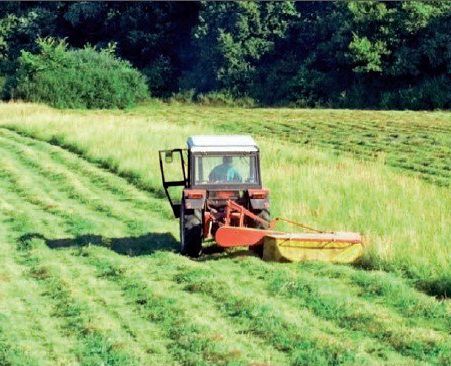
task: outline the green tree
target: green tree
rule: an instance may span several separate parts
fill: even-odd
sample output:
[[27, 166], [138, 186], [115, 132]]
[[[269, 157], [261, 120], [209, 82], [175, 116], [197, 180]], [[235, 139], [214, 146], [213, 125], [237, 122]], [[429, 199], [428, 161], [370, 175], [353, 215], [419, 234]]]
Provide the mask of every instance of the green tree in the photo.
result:
[[275, 41], [285, 35], [290, 21], [296, 14], [293, 2], [213, 2], [211, 3], [204, 3], [199, 15], [199, 22], [194, 32], [194, 48], [198, 56], [194, 68], [186, 75], [185, 84], [186, 88], [193, 88], [200, 92], [225, 89], [239, 96], [249, 93], [256, 78], [256, 70], [263, 56], [273, 50]]
[[143, 2], [5, 2], [0, 4], [0, 81], [6, 77], [5, 91], [14, 90], [14, 76], [22, 50], [36, 54], [36, 38], [51, 36], [65, 40], [70, 47], [82, 49], [87, 43], [102, 50], [111, 42], [116, 44], [116, 53], [120, 58], [128, 61], [146, 75], [151, 95], [165, 98], [178, 91], [197, 95], [199, 100], [249, 96], [261, 104], [374, 108], [449, 108], [451, 104], [450, 74], [451, 68], [451, 2], [442, 0], [430, 1], [381, 2], [372, 1], [305, 2], [171, 2], [167, 3]]

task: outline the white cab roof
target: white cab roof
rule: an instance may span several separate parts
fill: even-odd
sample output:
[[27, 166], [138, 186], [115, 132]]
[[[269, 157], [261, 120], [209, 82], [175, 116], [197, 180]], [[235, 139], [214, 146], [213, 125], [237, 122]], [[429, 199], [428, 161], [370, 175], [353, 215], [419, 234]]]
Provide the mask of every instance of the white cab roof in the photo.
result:
[[252, 137], [248, 135], [198, 135], [196, 136], [192, 136], [188, 138], [187, 143], [189, 149], [194, 152], [254, 152], [259, 150], [256, 143]]

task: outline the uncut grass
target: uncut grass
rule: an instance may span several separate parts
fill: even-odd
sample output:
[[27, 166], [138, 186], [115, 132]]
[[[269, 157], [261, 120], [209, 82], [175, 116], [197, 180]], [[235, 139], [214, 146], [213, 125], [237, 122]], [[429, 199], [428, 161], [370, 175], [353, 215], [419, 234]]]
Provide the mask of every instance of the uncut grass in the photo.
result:
[[[279, 140], [259, 137], [263, 161], [262, 171], [265, 184], [272, 189], [272, 216], [285, 216], [323, 229], [354, 230], [363, 232], [369, 244], [365, 258], [366, 266], [405, 273], [416, 280], [418, 285], [430, 293], [440, 295], [449, 294], [451, 277], [450, 249], [446, 242], [451, 235], [451, 200], [448, 188], [438, 187], [387, 169], [380, 161], [369, 163], [341, 157], [298, 144], [280, 141], [285, 135], [279, 135]], [[22, 104], [1, 105], [10, 116], [2, 119], [10, 127], [41, 139], [75, 149], [92, 162], [97, 162], [115, 172], [127, 177], [159, 198], [161, 194], [161, 185], [156, 151], [160, 148], [184, 146], [186, 137], [196, 133], [213, 133], [218, 128], [222, 131], [224, 120], [231, 120], [231, 132], [238, 122], [249, 127], [246, 132], [254, 134], [254, 122], [261, 118], [277, 130], [279, 125], [298, 123], [300, 119], [346, 130], [350, 133], [355, 129], [380, 129], [408, 137], [416, 131], [433, 141], [440, 151], [434, 150], [442, 165], [447, 165], [449, 113], [395, 112], [260, 110], [249, 110], [157, 105], [124, 112], [60, 112], [46, 107]], [[161, 214], [169, 218], [171, 214], [167, 205], [159, 208]], [[409, 155], [408, 159], [436, 159], [436, 157]], [[387, 160], [390, 154], [382, 151], [380, 159]], [[208, 116], [213, 123], [208, 126], [205, 121]], [[344, 136], [340, 143], [348, 144]], [[423, 144], [427, 150], [431, 146]]]

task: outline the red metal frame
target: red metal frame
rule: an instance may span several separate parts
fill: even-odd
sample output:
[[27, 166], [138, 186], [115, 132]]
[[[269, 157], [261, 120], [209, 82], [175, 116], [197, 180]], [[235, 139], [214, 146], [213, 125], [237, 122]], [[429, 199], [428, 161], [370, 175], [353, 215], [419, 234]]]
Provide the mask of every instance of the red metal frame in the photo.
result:
[[[265, 236], [276, 232], [272, 230], [274, 225], [274, 221], [268, 221], [256, 215], [244, 207], [229, 199], [226, 204], [225, 211], [224, 222], [217, 231], [215, 235], [215, 240], [219, 246], [225, 247], [261, 245]], [[249, 218], [254, 222], [262, 223], [268, 230], [246, 227], [245, 224], [245, 218]]]
[[273, 228], [273, 223], [262, 218], [254, 214], [250, 211], [242, 206], [233, 201], [228, 200], [225, 210], [225, 220], [224, 222], [225, 226], [232, 226], [231, 223], [233, 217], [238, 217], [239, 221], [239, 227], [244, 227], [244, 219], [246, 216], [257, 222], [261, 223], [269, 228]]
[[[282, 232], [274, 230], [275, 223], [279, 221], [284, 221], [293, 225], [298, 226], [316, 233], [317, 234], [303, 233], [298, 235], [304, 235], [301, 241], [310, 242], [339, 242], [362, 243], [360, 235], [353, 237], [342, 237], [333, 232], [327, 232], [315, 229], [293, 221], [279, 218], [269, 221], [262, 218], [256, 215], [244, 207], [229, 199], [226, 204], [225, 211], [224, 222], [220, 226], [215, 235], [215, 240], [219, 246], [224, 247], [247, 246], [262, 245], [266, 236], [276, 234], [285, 234]], [[263, 224], [268, 229], [260, 229], [246, 226], [246, 217], [256, 222]]]

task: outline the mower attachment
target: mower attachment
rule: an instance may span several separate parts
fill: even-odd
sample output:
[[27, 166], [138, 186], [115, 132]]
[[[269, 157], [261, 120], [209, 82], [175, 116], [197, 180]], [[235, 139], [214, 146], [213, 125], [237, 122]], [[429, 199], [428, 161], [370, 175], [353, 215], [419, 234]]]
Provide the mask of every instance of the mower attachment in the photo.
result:
[[[310, 228], [304, 225], [280, 218], [269, 221], [264, 220], [238, 204], [229, 200], [226, 207], [225, 224], [218, 229], [215, 236], [215, 240], [220, 247], [251, 246], [263, 245], [263, 259], [268, 261], [289, 262], [296, 262], [308, 260], [323, 261], [337, 263], [352, 263], [363, 255], [363, 247], [361, 235], [353, 232], [324, 232]], [[302, 227], [315, 232], [289, 233], [280, 232], [273, 229], [277, 221], [285, 221], [294, 225]], [[268, 229], [259, 229], [245, 226], [251, 219], [260, 224], [263, 222]]]

